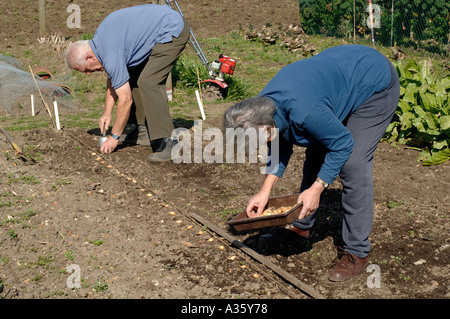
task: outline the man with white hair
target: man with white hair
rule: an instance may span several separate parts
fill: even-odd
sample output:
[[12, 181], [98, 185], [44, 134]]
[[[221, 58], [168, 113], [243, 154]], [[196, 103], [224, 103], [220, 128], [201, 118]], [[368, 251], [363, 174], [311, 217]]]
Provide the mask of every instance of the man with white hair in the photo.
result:
[[111, 134], [101, 147], [100, 151], [104, 153], [110, 153], [115, 150], [119, 142], [119, 137], [124, 131], [126, 124], [135, 124], [134, 143], [152, 146], [153, 152], [147, 157], [152, 163], [171, 160], [171, 148], [178, 142], [171, 137], [174, 129], [173, 122], [169, 111], [165, 84], [168, 76], [178, 57], [184, 49], [189, 38], [190, 30], [189, 25], [181, 14], [166, 5], [146, 4], [122, 9], [109, 14], [99, 26], [92, 40], [86, 41], [78, 41], [69, 46], [65, 54], [65, 60], [68, 67], [75, 70], [89, 74], [96, 71], [106, 71], [108, 76], [106, 88], [104, 113], [99, 120], [100, 129], [102, 133], [111, 123], [113, 109], [117, 103], [116, 117], [111, 130]]

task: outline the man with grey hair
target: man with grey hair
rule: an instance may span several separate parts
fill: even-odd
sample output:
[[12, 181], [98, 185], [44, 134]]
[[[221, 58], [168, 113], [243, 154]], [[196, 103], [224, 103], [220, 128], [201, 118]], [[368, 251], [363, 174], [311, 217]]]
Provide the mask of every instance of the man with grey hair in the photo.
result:
[[152, 163], [171, 160], [171, 149], [178, 142], [171, 137], [174, 126], [169, 110], [165, 84], [168, 76], [176, 60], [185, 47], [190, 35], [190, 27], [181, 14], [166, 5], [146, 4], [118, 10], [108, 15], [99, 26], [92, 40], [86, 41], [78, 41], [69, 46], [65, 53], [65, 60], [68, 67], [88, 74], [97, 71], [107, 71], [107, 78], [104, 113], [98, 121], [102, 133], [111, 123], [113, 110], [117, 103], [116, 116], [110, 135], [100, 148], [102, 153], [110, 153], [115, 150], [127, 123], [132, 124], [136, 129], [128, 135], [127, 141], [152, 146], [153, 152], [147, 157]]
[[268, 201], [269, 195], [276, 182], [281, 178], [292, 154], [294, 144], [306, 147], [302, 181], [298, 201], [302, 203], [302, 209], [297, 220], [273, 233], [261, 235], [259, 241], [265, 244], [274, 244], [284, 242], [294, 242], [310, 237], [322, 193], [339, 175], [343, 186], [342, 201], [344, 216], [342, 229], [343, 251], [339, 252], [339, 259], [329, 274], [330, 281], [344, 281], [360, 273], [368, 264], [368, 256], [370, 249], [369, 237], [373, 216], [373, 188], [372, 165], [374, 153], [393, 116], [399, 102], [399, 82], [396, 70], [388, 59], [372, 48], [359, 45], [346, 45], [328, 49], [311, 58], [295, 62], [281, 69], [256, 98], [245, 100], [229, 108], [224, 115], [224, 127], [261, 128], [267, 132], [268, 142], [278, 138], [279, 162], [267, 166], [266, 176], [260, 191], [249, 200], [247, 207], [247, 216], [252, 217], [261, 215]]

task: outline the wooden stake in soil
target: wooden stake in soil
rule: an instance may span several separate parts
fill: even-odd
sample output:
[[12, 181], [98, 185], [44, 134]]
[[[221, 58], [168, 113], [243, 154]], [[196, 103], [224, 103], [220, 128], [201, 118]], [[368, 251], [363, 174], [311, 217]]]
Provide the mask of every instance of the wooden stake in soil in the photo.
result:
[[59, 112], [57, 104], [57, 101], [55, 100], [53, 101], [54, 107], [54, 111], [56, 123], [56, 129], [59, 130], [60, 130], [60, 129]]
[[197, 89], [195, 92], [197, 99], [199, 107], [201, 112], [202, 118], [203, 120], [207, 120], [206, 119], [204, 111], [202, 102], [200, 97], [199, 92]]
[[38, 3], [39, 20], [40, 32], [40, 36], [41, 38], [45, 36], [46, 29], [45, 22], [45, 1], [43, 0], [39, 0]]
[[31, 98], [31, 110], [32, 116], [35, 116], [34, 101], [34, 96], [32, 93]]
[[197, 69], [197, 73], [198, 85], [199, 89], [200, 90], [196, 91], [196, 95], [198, 102], [202, 117], [203, 120], [206, 120], [205, 113], [204, 115], [203, 101], [201, 87], [199, 73], [198, 67]]

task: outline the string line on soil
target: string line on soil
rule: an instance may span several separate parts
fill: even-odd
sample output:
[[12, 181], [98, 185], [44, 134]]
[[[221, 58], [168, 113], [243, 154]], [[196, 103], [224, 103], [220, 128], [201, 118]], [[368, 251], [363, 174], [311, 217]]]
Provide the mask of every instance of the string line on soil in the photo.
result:
[[[200, 226], [206, 226], [208, 230], [210, 230], [220, 237], [218, 239], [224, 243], [229, 243], [257, 261], [296, 287], [305, 294], [315, 299], [326, 299], [323, 295], [318, 292], [312, 287], [306, 284], [288, 272], [279, 267], [252, 249], [241, 242], [236, 238], [225, 232], [212, 223], [200, 216], [194, 213], [190, 213], [186, 212], [173, 203], [157, 193], [147, 185], [144, 187], [138, 183], [136, 179], [127, 176], [115, 168], [115, 172], [117, 175], [124, 176], [127, 180], [131, 180], [137, 186], [139, 186], [141, 190], [145, 190], [166, 204], [169, 205], [183, 215], [189, 218]], [[102, 163], [106, 164], [106, 158], [101, 154], [99, 154], [88, 145], [62, 127], [61, 130], [63, 133], [68, 135], [74, 140], [86, 147], [92, 154], [97, 156], [97, 160], [103, 159]], [[260, 271], [266, 278], [268, 280], [280, 287], [280, 284], [273, 278], [267, 276], [268, 272]], [[290, 295], [291, 298], [294, 298], [292, 294], [283, 289], [283, 291]], [[113, 165], [108, 165], [107, 168], [113, 168]], [[246, 257], [246, 261], [250, 261], [250, 259]], [[226, 241], [222, 241], [223, 237]]]

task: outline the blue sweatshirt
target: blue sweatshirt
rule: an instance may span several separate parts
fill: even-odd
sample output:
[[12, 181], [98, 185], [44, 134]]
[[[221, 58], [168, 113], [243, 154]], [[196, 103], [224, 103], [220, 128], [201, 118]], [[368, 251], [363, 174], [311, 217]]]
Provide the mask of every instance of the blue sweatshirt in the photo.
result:
[[306, 147], [318, 143], [323, 144], [327, 149], [325, 160], [318, 175], [325, 182], [332, 183], [351, 154], [353, 147], [353, 139], [351, 133], [342, 122], [365, 101], [375, 93], [383, 90], [389, 86], [391, 79], [390, 69], [388, 63], [382, 54], [372, 48], [360, 45], [345, 45], [327, 49], [308, 59], [297, 61], [281, 69], [259, 94], [272, 99], [277, 107], [274, 117], [275, 126], [279, 130], [280, 144], [279, 163], [271, 168], [268, 166], [266, 173], [282, 177], [292, 152], [293, 144]]
[[172, 41], [172, 37], [178, 38], [184, 27], [184, 23], [180, 14], [166, 5], [147, 4], [121, 9], [109, 14], [98, 27], [92, 40], [89, 41], [91, 48], [111, 80], [113, 89], [119, 88], [129, 80], [129, 74], [128, 69], [135, 67], [142, 63], [151, 53], [154, 45], [160, 43], [166, 43]]

